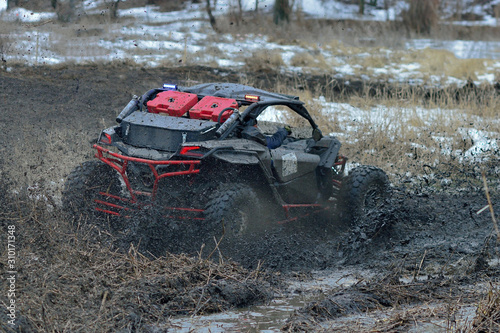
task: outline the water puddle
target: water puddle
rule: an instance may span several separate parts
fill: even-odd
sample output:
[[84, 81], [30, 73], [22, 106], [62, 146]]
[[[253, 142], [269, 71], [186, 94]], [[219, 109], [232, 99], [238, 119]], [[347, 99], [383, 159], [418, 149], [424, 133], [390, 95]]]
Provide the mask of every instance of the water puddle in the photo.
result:
[[[339, 271], [322, 271], [312, 272], [307, 278], [301, 277], [293, 277], [288, 280], [288, 288], [282, 295], [278, 295], [268, 304], [230, 311], [211, 315], [177, 318], [172, 321], [173, 331], [178, 333], [197, 332], [215, 333], [230, 332], [280, 332], [280, 329], [293, 312], [313, 301], [320, 301], [326, 296], [363, 281], [374, 277], [374, 273], [367, 270], [343, 270]], [[437, 333], [446, 332], [469, 325], [475, 316], [477, 305], [458, 305], [451, 313], [449, 308], [450, 304], [436, 302], [423, 304], [415, 306], [403, 306], [390, 309], [380, 309], [364, 313], [359, 313], [343, 316], [331, 321], [326, 321], [320, 324], [321, 328], [327, 330], [341, 331], [347, 328], [351, 331], [371, 329], [385, 323], [390, 323], [394, 318], [411, 316], [414, 320], [406, 330], [410, 332], [428, 332]], [[426, 277], [420, 276], [400, 279], [402, 283], [409, 283], [419, 281], [425, 281]], [[471, 289], [485, 289], [480, 285], [470, 285]]]
[[300, 297], [293, 297], [291, 298], [274, 300], [268, 305], [255, 306], [247, 309], [243, 309], [210, 315], [182, 318], [176, 319], [172, 321], [175, 332], [190, 332], [194, 331], [199, 332], [246, 332], [254, 330], [261, 332], [279, 332], [281, 327], [292, 312], [297, 309], [306, 304], [306, 301], [300, 299]]
[[344, 270], [340, 271], [322, 271], [312, 272], [309, 278], [290, 278], [288, 290], [282, 295], [277, 295], [269, 304], [254, 306], [244, 309], [239, 309], [211, 315], [178, 318], [171, 321], [175, 332], [181, 333], [188, 332], [209, 332], [213, 333], [226, 332], [280, 332], [280, 329], [293, 312], [311, 302], [321, 300], [323, 296], [335, 291], [358, 283], [374, 275], [372, 272], [364, 270]]

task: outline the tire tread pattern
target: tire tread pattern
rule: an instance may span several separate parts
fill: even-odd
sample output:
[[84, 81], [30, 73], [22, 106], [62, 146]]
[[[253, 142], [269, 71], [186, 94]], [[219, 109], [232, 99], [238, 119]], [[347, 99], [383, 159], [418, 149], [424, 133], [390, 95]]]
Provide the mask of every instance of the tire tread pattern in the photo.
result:
[[[245, 209], [253, 206], [252, 210], [255, 215], [250, 218], [253, 222], [260, 220], [260, 208], [258, 196], [253, 189], [246, 185], [238, 183], [223, 183], [211, 195], [206, 205], [205, 214], [205, 218], [211, 223], [217, 224], [224, 220], [226, 227], [233, 228], [237, 227], [227, 219], [231, 219], [231, 215], [238, 206], [239, 205], [246, 205]], [[234, 236], [234, 230], [229, 230], [230, 232], [229, 237]], [[250, 228], [255, 227], [253, 224]]]
[[350, 171], [347, 177], [343, 180], [342, 185], [339, 203], [343, 216], [348, 222], [352, 222], [359, 218], [361, 218], [363, 214], [365, 194], [368, 189], [373, 186], [376, 185], [380, 192], [379, 193], [384, 200], [390, 197], [391, 193], [389, 180], [385, 172], [379, 168], [367, 165], [362, 165]]
[[[92, 160], [84, 162], [76, 167], [67, 177], [62, 194], [62, 203], [64, 211], [75, 217], [81, 214], [88, 215], [92, 215], [94, 210], [94, 205], [93, 200], [96, 192], [107, 182], [116, 177], [116, 173], [107, 165], [97, 160]], [[111, 185], [111, 192], [117, 192], [119, 189], [118, 181]]]

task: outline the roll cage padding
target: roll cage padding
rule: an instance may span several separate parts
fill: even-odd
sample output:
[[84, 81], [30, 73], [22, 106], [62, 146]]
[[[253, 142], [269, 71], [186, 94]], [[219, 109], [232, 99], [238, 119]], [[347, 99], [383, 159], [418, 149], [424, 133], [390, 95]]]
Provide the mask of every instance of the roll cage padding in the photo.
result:
[[152, 97], [157, 95], [158, 93], [166, 90], [167, 89], [156, 88], [150, 90], [141, 96], [139, 104], [139, 111], [143, 112], [143, 106], [146, 106], [146, 102], [152, 99]]

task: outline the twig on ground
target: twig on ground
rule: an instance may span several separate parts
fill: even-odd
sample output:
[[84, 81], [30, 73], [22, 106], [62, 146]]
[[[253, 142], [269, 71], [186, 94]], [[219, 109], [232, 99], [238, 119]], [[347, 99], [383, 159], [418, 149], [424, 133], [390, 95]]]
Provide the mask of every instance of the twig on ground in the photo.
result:
[[222, 261], [219, 263], [223, 264], [223, 262], [222, 255], [220, 251], [219, 246], [223, 239], [225, 234], [225, 227], [223, 221], [222, 222], [222, 226], [223, 228], [221, 237], [218, 242], [214, 236], [215, 243], [216, 241], [216, 246], [209, 255], [206, 259], [207, 260], [209, 260], [211, 258], [215, 251], [218, 251], [219, 253], [220, 259], [218, 260]]
[[413, 279], [412, 279], [414, 283], [415, 280], [418, 276], [421, 270], [422, 266], [424, 262], [427, 251], [428, 250], [425, 250], [419, 265], [418, 271], [414, 274]]
[[497, 236], [497, 242], [500, 241], [500, 233], [497, 222], [496, 220], [490, 195], [484, 170], [482, 173], [483, 182], [484, 184], [484, 188], [486, 195], [492, 219], [495, 229]]

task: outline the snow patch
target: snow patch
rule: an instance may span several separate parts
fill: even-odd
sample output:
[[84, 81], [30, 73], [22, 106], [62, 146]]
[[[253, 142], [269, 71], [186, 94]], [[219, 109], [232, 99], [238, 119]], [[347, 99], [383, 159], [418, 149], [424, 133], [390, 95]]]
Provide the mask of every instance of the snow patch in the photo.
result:
[[56, 19], [56, 14], [49, 12], [42, 12], [38, 13], [27, 10], [23, 8], [14, 8], [14, 9], [7, 11], [2, 14], [2, 19], [6, 21], [19, 21], [29, 23], [44, 21], [45, 20]]

